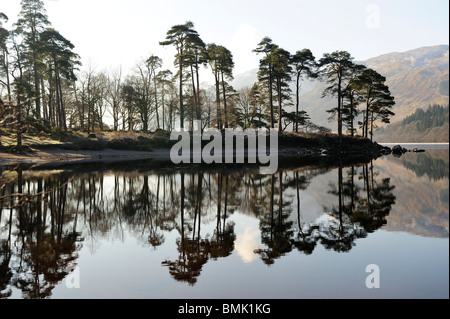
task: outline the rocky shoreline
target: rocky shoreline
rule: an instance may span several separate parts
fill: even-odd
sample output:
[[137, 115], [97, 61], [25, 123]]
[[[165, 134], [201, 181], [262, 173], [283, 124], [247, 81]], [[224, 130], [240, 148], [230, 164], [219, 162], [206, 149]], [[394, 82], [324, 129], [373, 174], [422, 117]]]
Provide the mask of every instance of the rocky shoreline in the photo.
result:
[[[117, 163], [127, 163], [138, 162], [170, 168], [176, 166], [171, 160], [170, 155], [171, 148], [167, 146], [160, 148], [150, 148], [146, 150], [139, 149], [84, 149], [75, 144], [71, 146], [66, 144], [63, 148], [58, 146], [34, 147], [26, 147], [24, 152], [20, 154], [0, 150], [0, 165], [2, 171], [17, 165], [30, 169], [41, 169], [64, 168], [90, 164], [105, 165]], [[409, 151], [418, 152], [425, 151], [420, 149], [409, 150], [399, 145], [392, 147], [383, 146], [366, 138], [344, 136], [340, 141], [335, 134], [328, 134], [305, 136], [293, 134], [280, 134], [278, 142], [278, 159], [281, 165], [295, 166], [319, 164], [330, 165], [337, 162], [342, 163], [367, 162], [382, 156], [392, 154], [397, 157]], [[190, 165], [207, 167], [214, 166], [210, 164], [184, 164], [183, 166]], [[253, 166], [250, 164], [226, 164], [227, 166]]]
[[[67, 168], [83, 165], [124, 163], [141, 162], [146, 162], [150, 165], [155, 165], [168, 167], [175, 166], [172, 162], [170, 156], [170, 149], [162, 149], [150, 151], [139, 151], [106, 149], [97, 151], [85, 150], [77, 150], [69, 151], [55, 148], [56, 149], [38, 150], [32, 150], [23, 154], [17, 154], [0, 152], [0, 165], [3, 170], [16, 166], [20, 166], [29, 169], [44, 169]], [[340, 153], [335, 150], [327, 148], [290, 148], [279, 149], [278, 156], [279, 164], [302, 165], [308, 165], [316, 163], [332, 163], [337, 161], [350, 162], [365, 162], [370, 160], [387, 154], [386, 148], [382, 147], [375, 147], [370, 149], [356, 148], [344, 151]], [[186, 166], [190, 165], [199, 166], [215, 166], [212, 164], [183, 164], [177, 166]], [[227, 166], [244, 166], [247, 164], [227, 164]]]

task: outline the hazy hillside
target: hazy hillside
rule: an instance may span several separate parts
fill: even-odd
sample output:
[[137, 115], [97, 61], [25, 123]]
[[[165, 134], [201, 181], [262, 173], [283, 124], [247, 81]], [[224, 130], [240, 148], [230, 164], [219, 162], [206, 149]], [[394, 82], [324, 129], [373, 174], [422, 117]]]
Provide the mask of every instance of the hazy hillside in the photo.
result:
[[415, 112], [417, 108], [427, 108], [431, 104], [447, 105], [449, 100], [449, 45], [440, 45], [442, 46], [425, 47], [401, 53], [393, 53], [367, 60], [365, 64], [369, 67], [374, 69], [387, 78], [387, 83], [396, 99], [397, 106], [393, 109], [397, 116], [392, 119], [392, 122], [400, 121], [407, 116]]
[[440, 143], [449, 142], [449, 106], [444, 107], [442, 106], [435, 105], [424, 111], [421, 109], [417, 109], [416, 112], [401, 121], [380, 129], [376, 131], [374, 137], [377, 142], [414, 143]]
[[249, 87], [251, 87], [257, 80], [257, 75], [258, 69], [253, 69], [246, 72], [238, 74], [234, 76], [234, 79], [231, 84], [234, 88], [238, 90], [242, 88]]
[[[399, 122], [412, 113], [418, 108], [426, 109], [429, 105], [434, 104], [447, 105], [449, 100], [449, 45], [438, 45], [440, 46], [425, 47], [401, 53], [390, 53], [361, 62], [358, 62], [374, 69], [387, 78], [386, 82], [396, 100], [396, 104], [393, 109], [395, 116], [391, 118], [391, 123]], [[302, 102], [303, 107], [310, 115], [313, 121], [317, 123], [334, 129], [335, 125], [334, 121], [330, 123], [327, 119], [326, 110], [335, 106], [336, 100], [328, 97], [321, 98], [323, 90], [327, 86], [323, 83], [318, 83], [317, 86], [303, 97]]]
[[385, 128], [382, 133], [378, 133], [374, 134], [374, 140], [380, 143], [449, 143], [449, 125], [447, 122], [444, 126], [438, 127], [434, 127], [429, 129], [423, 133], [419, 132], [416, 126], [412, 125], [404, 126], [399, 122]]
[[[238, 90], [247, 87], [251, 87], [258, 79], [257, 72], [258, 74], [258, 69], [253, 69], [246, 72], [235, 75], [233, 80], [231, 84], [234, 88]], [[317, 84], [317, 81], [311, 80], [303, 80], [301, 84], [300, 95], [302, 96], [306, 94], [315, 88]], [[291, 86], [292, 92], [295, 92], [295, 83], [292, 83]]]

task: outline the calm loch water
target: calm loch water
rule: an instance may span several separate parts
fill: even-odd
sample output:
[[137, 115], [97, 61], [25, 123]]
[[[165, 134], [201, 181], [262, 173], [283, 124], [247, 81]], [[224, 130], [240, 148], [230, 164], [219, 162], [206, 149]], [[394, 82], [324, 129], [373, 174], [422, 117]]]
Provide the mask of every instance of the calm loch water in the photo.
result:
[[35, 298], [122, 298], [185, 299], [200, 298], [302, 299], [307, 298], [449, 298], [449, 147], [442, 149], [428, 148], [425, 153], [408, 153], [399, 158], [389, 155], [368, 163], [335, 165], [323, 167], [308, 166], [282, 168], [275, 175], [259, 175], [258, 171], [234, 169], [230, 170], [162, 169], [136, 165], [132, 168], [89, 169], [42, 171], [18, 169], [3, 171], [0, 182], [0, 297], [12, 299]]

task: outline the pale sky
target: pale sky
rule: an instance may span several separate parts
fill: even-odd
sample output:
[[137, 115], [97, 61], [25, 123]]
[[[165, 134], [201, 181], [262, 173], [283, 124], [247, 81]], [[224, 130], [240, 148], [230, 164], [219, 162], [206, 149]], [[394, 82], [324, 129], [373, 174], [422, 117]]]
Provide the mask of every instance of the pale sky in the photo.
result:
[[[405, 51], [424, 46], [448, 44], [449, 32], [449, 0], [271, 0], [229, 0], [225, 1], [207, 0], [43, 0], [52, 26], [75, 45], [75, 52], [81, 56], [84, 69], [89, 63], [97, 70], [122, 67], [125, 74], [140, 59], [155, 54], [163, 59], [165, 68], [173, 69], [175, 49], [171, 47], [160, 47], [159, 42], [164, 41], [167, 31], [174, 25], [191, 21], [205, 43], [214, 43], [225, 46], [233, 53], [235, 64], [235, 75], [258, 67], [259, 57], [251, 51], [263, 37], [268, 36], [279, 46], [291, 52], [309, 48], [318, 59], [325, 53], [340, 50], [346, 50], [359, 61], [387, 53]], [[6, 14], [10, 20], [7, 26], [16, 21], [20, 6], [20, 0], [1, 0], [0, 11]]]

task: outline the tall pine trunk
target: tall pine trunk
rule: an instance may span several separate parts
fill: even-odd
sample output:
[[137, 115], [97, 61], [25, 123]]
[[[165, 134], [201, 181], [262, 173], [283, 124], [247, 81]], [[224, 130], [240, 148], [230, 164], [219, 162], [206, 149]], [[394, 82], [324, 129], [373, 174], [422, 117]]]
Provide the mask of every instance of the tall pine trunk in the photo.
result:
[[342, 103], [342, 89], [341, 87], [342, 83], [342, 79], [339, 75], [338, 86], [338, 128], [339, 144], [343, 143], [342, 142], [342, 109], [341, 111]]
[[156, 73], [154, 77], [155, 96], [155, 106], [156, 112], [157, 128], [160, 129], [160, 119], [159, 114], [158, 99], [157, 88]]
[[296, 86], [296, 109], [295, 132], [298, 133], [299, 117], [299, 99], [300, 101], [299, 90], [300, 92], [299, 87], [300, 77], [301, 73], [297, 73]]
[[40, 92], [40, 80], [38, 69], [38, 57], [36, 51], [36, 47], [35, 47], [37, 42], [36, 37], [36, 31], [33, 27], [32, 30], [32, 44], [33, 70], [34, 80], [35, 94], [36, 94], [35, 98], [36, 114], [38, 119], [42, 118], [41, 117], [41, 103], [40, 97], [41, 99]]
[[225, 84], [223, 70], [221, 73], [222, 84], [223, 96], [224, 112], [225, 128], [228, 128], [228, 113], [227, 106], [226, 93], [226, 89]]
[[281, 84], [281, 80], [279, 78], [277, 81], [278, 100], [278, 110], [279, 114], [278, 119], [278, 128], [281, 133], [283, 131], [282, 124], [282, 98], [281, 94], [282, 94]]
[[217, 117], [217, 127], [220, 131], [222, 128], [222, 118], [220, 102], [220, 84], [218, 71], [215, 72], [216, 91], [216, 99]]
[[273, 98], [272, 85], [273, 87], [272, 71], [272, 67], [270, 62], [269, 64], [269, 96], [271, 120], [271, 128], [274, 128], [274, 113]]
[[197, 101], [196, 118], [197, 120], [201, 120], [201, 110], [200, 93], [200, 86], [199, 75], [199, 71], [198, 62], [196, 65], [196, 73], [197, 91]]
[[183, 97], [183, 66], [182, 68], [183, 61], [182, 57], [183, 53], [183, 49], [180, 49], [179, 52], [179, 82], [180, 80], [179, 87], [180, 109], [180, 126], [182, 130], [184, 127], [184, 116]]

